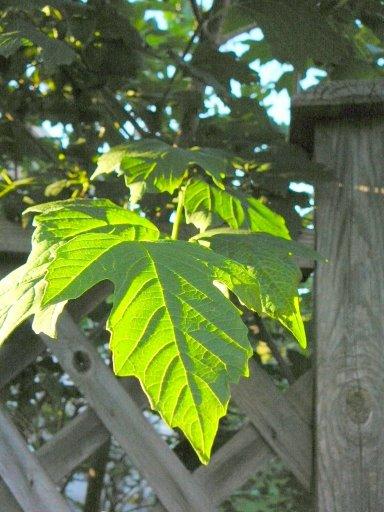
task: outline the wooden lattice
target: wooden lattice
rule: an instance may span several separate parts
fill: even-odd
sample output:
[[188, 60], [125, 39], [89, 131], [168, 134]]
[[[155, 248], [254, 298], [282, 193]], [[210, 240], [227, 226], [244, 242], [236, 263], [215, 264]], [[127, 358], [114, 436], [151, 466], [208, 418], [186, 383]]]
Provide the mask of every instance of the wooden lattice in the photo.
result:
[[[201, 466], [191, 473], [143, 416], [142, 409], [148, 406], [146, 398], [134, 379], [116, 379], [95, 348], [75, 323], [105, 297], [105, 289], [94, 290], [77, 306], [75, 312], [63, 314], [58, 330], [58, 341], [54, 342], [44, 335], [27, 343], [22, 340], [4, 346], [0, 353], [0, 387], [4, 386], [48, 347], [90, 404], [89, 408], [70, 422], [39, 450], [32, 454], [4, 408], [0, 408], [0, 484], [0, 509], [9, 512], [60, 512], [69, 511], [69, 507], [55, 486], [106, 442], [112, 434], [139, 472], [145, 477], [161, 503], [155, 511], [184, 512], [214, 512], [219, 504], [264, 466], [276, 453], [307, 490], [310, 486], [312, 446], [311, 417], [312, 378], [309, 372], [292, 385], [286, 393], [281, 393], [263, 369], [251, 361], [251, 378], [242, 380], [233, 390], [233, 397], [240, 410], [246, 414], [248, 421], [231, 439], [214, 454], [209, 466]], [[3, 219], [0, 223], [0, 252], [27, 253], [29, 248], [29, 235]], [[310, 244], [314, 241], [306, 235], [304, 241]], [[301, 262], [308, 268], [310, 263]], [[2, 273], [10, 270], [4, 267]]]

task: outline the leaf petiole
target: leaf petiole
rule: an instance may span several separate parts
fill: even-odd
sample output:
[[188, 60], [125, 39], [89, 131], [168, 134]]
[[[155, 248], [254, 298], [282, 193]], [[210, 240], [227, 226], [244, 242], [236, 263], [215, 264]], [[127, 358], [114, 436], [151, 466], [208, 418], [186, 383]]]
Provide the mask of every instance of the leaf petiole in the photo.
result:
[[176, 213], [174, 223], [172, 228], [171, 239], [176, 240], [178, 239], [180, 227], [181, 223], [182, 223], [184, 206], [185, 194], [186, 187], [184, 186], [179, 189], [177, 205]]

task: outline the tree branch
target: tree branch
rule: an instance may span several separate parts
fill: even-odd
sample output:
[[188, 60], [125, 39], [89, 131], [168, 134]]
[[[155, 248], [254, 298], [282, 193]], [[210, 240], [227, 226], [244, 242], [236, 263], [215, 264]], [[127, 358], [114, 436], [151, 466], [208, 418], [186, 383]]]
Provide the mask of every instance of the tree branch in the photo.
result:
[[[180, 126], [180, 135], [178, 141], [180, 145], [192, 145], [195, 139], [199, 121], [199, 114], [203, 102], [204, 90], [204, 86], [201, 81], [196, 79], [192, 81], [191, 90], [190, 101], [186, 104], [183, 117]], [[219, 37], [222, 24], [226, 12], [231, 0], [215, 0], [208, 14], [204, 23], [204, 29], [201, 33], [201, 43], [209, 43], [217, 47], [219, 43]]]
[[201, 25], [203, 20], [202, 15], [198, 6], [196, 0], [190, 0], [191, 7], [194, 15], [198, 24]]

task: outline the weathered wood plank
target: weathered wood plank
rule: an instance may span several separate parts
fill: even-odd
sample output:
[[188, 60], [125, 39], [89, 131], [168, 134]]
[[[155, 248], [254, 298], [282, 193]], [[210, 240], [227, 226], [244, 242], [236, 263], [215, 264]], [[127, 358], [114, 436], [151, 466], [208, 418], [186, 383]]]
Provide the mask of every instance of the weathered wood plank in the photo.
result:
[[[41, 464], [47, 472], [52, 475], [53, 480], [58, 483], [72, 471], [89, 457], [108, 440], [110, 436], [109, 432], [97, 415], [90, 407], [67, 424], [50, 440], [43, 445], [36, 453]], [[131, 378], [120, 379], [120, 382], [140, 409], [148, 406], [148, 401], [139, 384], [135, 379]], [[57, 456], [58, 452], [60, 455], [59, 459]]]
[[107, 441], [110, 436], [109, 432], [92, 409], [87, 409], [65, 426], [49, 441], [42, 446], [37, 452], [37, 456], [42, 466], [52, 477], [56, 483], [59, 483], [78, 466], [87, 459], [99, 448]]
[[[194, 477], [198, 478], [203, 489], [210, 494], [215, 502], [219, 503], [230, 496], [234, 491], [246, 483], [248, 479], [259, 471], [275, 456], [274, 452], [252, 424], [247, 424], [236, 435], [214, 454], [208, 466], [198, 468], [194, 473]], [[307, 423], [311, 423], [312, 415], [312, 372], [308, 371], [283, 394], [284, 399], [290, 404]], [[253, 396], [254, 401], [258, 401], [258, 395]], [[306, 489], [310, 489], [307, 481]]]
[[26, 326], [13, 335], [11, 340], [6, 340], [0, 349], [0, 389], [5, 386], [21, 373], [26, 368], [31, 364], [36, 361], [37, 357], [46, 350], [44, 343]]
[[16, 499], [4, 481], [0, 477], [0, 510], [8, 512], [23, 512], [23, 511]]
[[3, 408], [0, 408], [0, 475], [11, 491], [25, 512], [70, 512], [70, 508], [57, 490], [54, 484], [40, 465], [35, 456], [31, 453], [22, 437]]
[[[315, 237], [314, 229], [305, 229], [299, 236], [297, 240], [300, 243], [308, 247], [309, 248], [314, 249], [315, 245], [314, 241]], [[308, 275], [308, 271], [313, 271], [315, 267], [315, 262], [312, 260], [301, 258], [297, 258], [296, 261], [303, 273]]]
[[384, 114], [384, 79], [375, 80], [361, 80], [329, 81], [321, 83], [320, 85], [299, 94], [292, 99], [292, 117], [290, 131], [291, 141], [304, 147], [311, 153], [313, 152], [314, 128], [316, 122], [322, 119], [365, 119], [375, 116], [380, 116]]
[[360, 120], [316, 123], [315, 132], [315, 159], [332, 168], [336, 179], [334, 184], [320, 186], [316, 194], [317, 211], [316, 215], [317, 245], [319, 251], [329, 258], [329, 264], [319, 264], [316, 279], [317, 383], [317, 504], [319, 512], [371, 512], [384, 510], [384, 361], [383, 357], [384, 323], [383, 311], [384, 297], [384, 171], [383, 167], [384, 145], [384, 117]]
[[247, 482], [249, 478], [265, 467], [265, 466], [274, 456], [272, 449], [268, 446], [252, 424], [246, 424], [239, 432], [214, 454], [208, 466], [200, 466], [193, 474], [202, 490], [210, 495], [214, 503], [219, 504], [227, 498], [237, 489]]
[[[228, 497], [238, 488], [247, 482], [251, 476], [262, 469], [275, 455], [273, 451], [251, 424], [247, 424], [236, 435], [214, 454], [208, 466], [201, 466], [194, 472], [192, 477], [201, 490], [210, 497], [213, 503], [218, 504]], [[40, 449], [36, 454], [42, 466], [57, 484], [102, 445], [109, 437], [109, 432], [97, 415], [91, 409], [87, 409], [67, 425], [55, 436]], [[296, 382], [289, 389], [284, 396], [307, 422], [311, 422], [312, 408], [312, 372], [308, 372]], [[124, 385], [140, 408], [147, 405], [146, 397], [140, 390], [136, 382], [132, 379], [121, 379]], [[7, 504], [7, 512], [18, 512], [20, 509], [13, 499], [7, 487], [0, 482], [0, 504]], [[164, 511], [160, 504], [158, 510]]]
[[315, 108], [322, 107], [323, 116], [327, 118], [333, 117], [334, 107], [347, 106], [357, 109], [359, 105], [364, 105], [372, 113], [378, 104], [384, 107], [384, 80], [381, 78], [374, 80], [360, 80], [356, 79], [339, 81], [326, 81], [293, 97], [292, 105], [293, 111], [302, 108], [310, 109], [312, 113], [316, 112]]
[[[35, 361], [37, 357], [45, 351], [46, 347], [42, 340], [34, 333], [28, 325], [23, 325], [12, 335], [12, 339], [5, 342], [0, 348], [0, 389], [17, 377], [18, 374]], [[94, 287], [77, 300], [70, 303], [67, 308], [74, 320], [77, 321], [90, 312], [105, 299], [111, 289], [110, 283], [104, 282]]]
[[9, 221], [0, 216], [0, 252], [19, 253], [24, 254], [28, 254], [31, 249], [31, 230], [23, 230], [20, 226], [15, 223]]
[[307, 490], [311, 483], [312, 464], [312, 433], [309, 421], [305, 421], [297, 411], [296, 407], [292, 407], [284, 395], [278, 391], [275, 385], [268, 375], [252, 360], [250, 363], [251, 375], [249, 379], [243, 379], [233, 390], [233, 397], [236, 403], [254, 425], [265, 440], [282, 459]]
[[53, 343], [47, 336], [41, 336], [67, 373], [72, 377], [79, 389], [90, 402], [93, 408], [108, 429], [126, 452], [135, 467], [145, 476], [164, 506], [170, 512], [190, 512], [213, 511], [214, 508], [209, 497], [204, 495], [191, 478], [189, 473], [181, 462], [145, 419], [136, 403], [129, 396], [101, 359], [96, 350], [84, 336], [68, 314], [64, 313], [58, 327], [59, 341]]

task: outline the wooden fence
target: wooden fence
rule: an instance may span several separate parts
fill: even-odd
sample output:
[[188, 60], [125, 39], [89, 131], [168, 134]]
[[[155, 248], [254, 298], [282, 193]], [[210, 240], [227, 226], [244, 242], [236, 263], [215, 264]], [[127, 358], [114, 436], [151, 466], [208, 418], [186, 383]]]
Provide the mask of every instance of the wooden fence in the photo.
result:
[[[93, 309], [106, 296], [103, 287], [91, 291], [71, 312], [63, 315], [59, 325], [59, 339], [56, 343], [44, 336], [4, 344], [0, 352], [0, 388], [7, 384], [49, 347], [89, 404], [88, 410], [81, 413], [35, 453], [31, 452], [3, 406], [0, 410], [0, 509], [9, 512], [66, 512], [71, 509], [57, 488], [62, 479], [100, 448], [112, 435], [159, 498], [156, 512], [211, 512], [277, 454], [308, 492], [316, 484], [316, 509], [320, 512], [359, 512], [384, 510], [383, 448], [384, 444], [382, 356], [378, 348], [384, 337], [382, 315], [379, 310], [383, 303], [384, 235], [376, 215], [384, 213], [382, 191], [383, 163], [377, 163], [383, 147], [384, 82], [352, 83], [327, 86], [295, 99], [292, 138], [315, 154], [316, 158], [334, 167], [337, 180], [320, 186], [317, 221], [318, 248], [332, 260], [319, 266], [316, 295], [317, 341], [316, 375], [318, 383], [314, 394], [312, 372], [308, 372], [282, 393], [261, 367], [251, 361], [251, 377], [233, 388], [233, 399], [249, 421], [214, 454], [210, 463], [190, 472], [145, 418], [141, 410], [148, 405], [145, 396], [134, 379], [117, 379], [76, 324], [78, 320]], [[0, 224], [0, 253], [26, 254], [29, 248], [29, 234], [3, 220]], [[317, 441], [313, 444], [313, 395], [316, 400]], [[305, 234], [306, 243], [313, 243], [313, 237]], [[368, 457], [374, 457], [374, 466], [369, 468]], [[10, 271], [3, 262], [0, 273]], [[356, 489], [345, 489], [345, 485], [356, 485]], [[358, 187], [368, 187], [369, 194]], [[315, 464], [311, 459], [315, 447]]]

